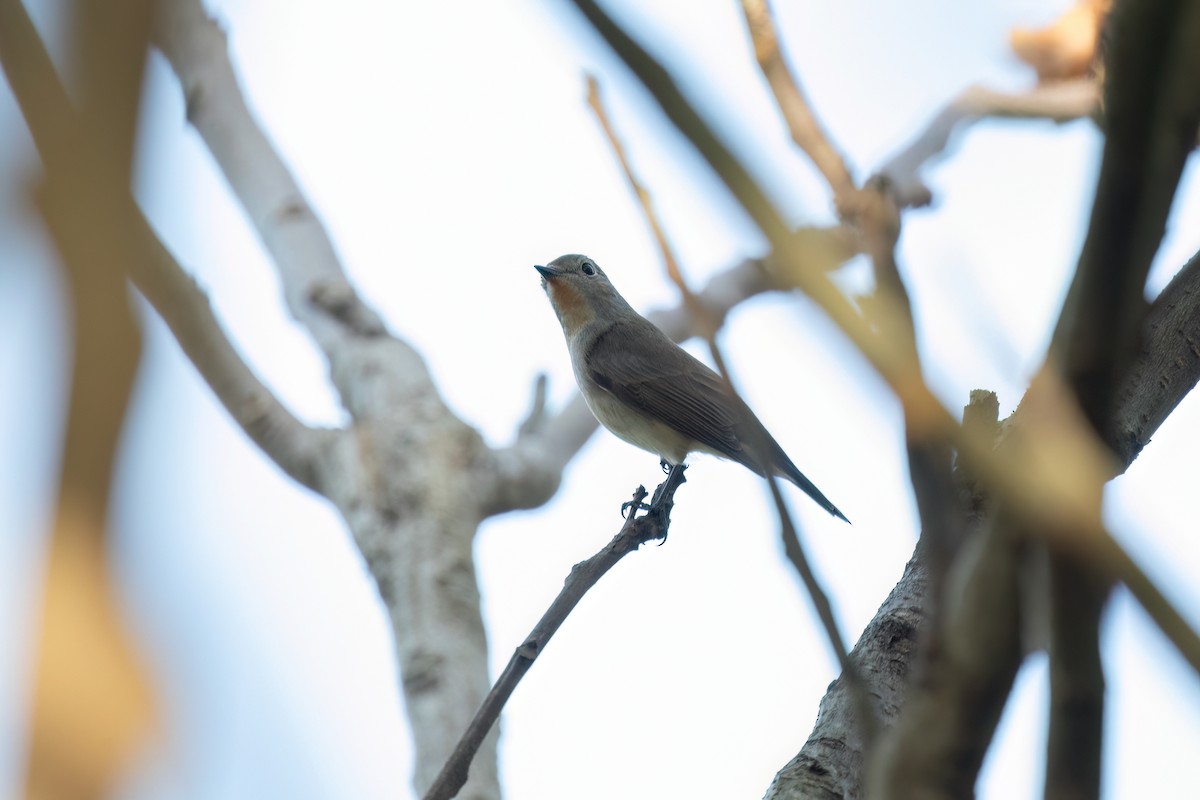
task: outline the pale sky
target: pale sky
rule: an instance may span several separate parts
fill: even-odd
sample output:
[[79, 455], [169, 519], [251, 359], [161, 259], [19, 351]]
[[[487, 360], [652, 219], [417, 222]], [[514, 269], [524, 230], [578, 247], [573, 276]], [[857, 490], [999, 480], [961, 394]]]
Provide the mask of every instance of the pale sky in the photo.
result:
[[[638, 309], [676, 303], [642, 218], [584, 101], [583, 70], [598, 74], [614, 122], [694, 285], [763, 246], [702, 164], [566, 3], [538, 0], [452, 3], [264, 0], [217, 3], [249, 101], [326, 224], [353, 281], [394, 331], [420, 349], [450, 406], [497, 445], [511, 440], [542, 370], [557, 404], [574, 391], [563, 338], [531, 266], [570, 251], [591, 254]], [[157, 682], [166, 730], [122, 796], [133, 799], [410, 797], [411, 756], [386, 615], [350, 537], [330, 506], [289, 482], [235, 427], [152, 312], [142, 307], [148, 343], [122, 459], [113, 568]], [[580, 605], [514, 694], [503, 721], [501, 776], [509, 798], [758, 797], [811, 731], [819, 699], [837, 671], [804, 593], [781, 555], [773, 511], [759, 480], [736, 465], [698, 457], [678, 495], [669, 543], [628, 556]], [[899, 259], [914, 300], [928, 380], [949, 408], [961, 408], [973, 388], [995, 389], [1007, 415], [1040, 362], [1083, 236], [1102, 141], [1090, 123], [982, 123], [928, 176], [938, 204], [906, 215]], [[747, 302], [732, 315], [720, 340], [742, 392], [796, 463], [856, 524], [834, 521], [796, 490], [786, 494], [848, 638], [854, 640], [899, 576], [917, 535], [897, 406], [863, 362], [806, 299], [774, 296]], [[7, 86], [0, 92], [0, 380], [17, 390], [0, 393], [0, 770], [0, 795], [17, 796], [21, 784], [30, 630], [64, 397], [61, 319], [47, 238], [19, 195], [31, 174], [32, 147]], [[971, 81], [1017, 90], [1033, 80], [1005, 49], [1009, 27], [1048, 20], [1064, 2], [804, 2], [776, 2], [787, 49], [817, 112], [858, 176], [869, 174]], [[226, 330], [254, 369], [300, 417], [318, 425], [344, 421], [315, 347], [285, 314], [273, 269], [202, 145], [186, 124], [175, 78], [157, 55], [150, 65], [137, 192], [161, 237], [207, 289]], [[476, 548], [495, 673], [533, 625], [573, 564], [595, 552], [620, 526], [617, 508], [637, 484], [659, 480], [657, 459], [599, 432], [567, 470], [561, 491], [547, 507], [488, 521]], [[790, 143], [756, 70], [737, 4], [731, 0], [606, 2], [674, 72], [796, 223], [832, 218], [822, 185]], [[1200, 751], [1200, 694], [1196, 678], [1126, 595], [1115, 594], [1104, 631], [1109, 687], [1105, 797], [1194, 797], [1194, 754]], [[1200, 404], [1189, 396], [1106, 498], [1108, 524], [1195, 625], [1200, 627], [1200, 549], [1190, 508]], [[983, 800], [1040, 794], [1046, 680], [1040, 657], [1024, 668], [979, 786]], [[1154, 294], [1200, 245], [1200, 193], [1189, 169], [1149, 289]], [[43, 31], [54, 26], [54, 3], [37, 9]], [[861, 287], [865, 274], [851, 266], [842, 284]]]

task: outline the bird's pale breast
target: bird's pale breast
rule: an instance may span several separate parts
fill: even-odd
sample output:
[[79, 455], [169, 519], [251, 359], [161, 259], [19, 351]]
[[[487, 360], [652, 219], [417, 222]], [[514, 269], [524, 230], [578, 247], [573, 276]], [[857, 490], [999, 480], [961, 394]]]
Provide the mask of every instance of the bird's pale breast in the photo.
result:
[[655, 454], [672, 464], [683, 463], [688, 453], [696, 449], [694, 442], [668, 426], [628, 406], [583, 376], [577, 376], [577, 381], [583, 389], [583, 396], [593, 414], [602, 425], [623, 440], [642, 449]]

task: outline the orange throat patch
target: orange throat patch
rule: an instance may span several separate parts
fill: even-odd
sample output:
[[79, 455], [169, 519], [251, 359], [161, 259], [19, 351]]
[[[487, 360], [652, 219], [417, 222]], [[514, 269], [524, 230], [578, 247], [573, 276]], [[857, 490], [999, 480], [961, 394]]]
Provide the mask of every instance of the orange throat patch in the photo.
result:
[[547, 290], [564, 331], [568, 337], [572, 336], [594, 318], [594, 312], [580, 292], [573, 286], [561, 280], [548, 280], [547, 285]]

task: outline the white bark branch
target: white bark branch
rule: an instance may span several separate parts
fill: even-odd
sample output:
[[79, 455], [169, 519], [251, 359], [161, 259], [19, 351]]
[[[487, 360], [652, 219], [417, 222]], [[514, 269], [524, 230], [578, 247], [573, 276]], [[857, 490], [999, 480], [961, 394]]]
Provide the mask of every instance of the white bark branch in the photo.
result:
[[[387, 606], [395, 636], [404, 693], [416, 747], [416, 782], [419, 792], [429, 785], [488, 689], [487, 653], [471, 547], [480, 520], [478, 479], [488, 480], [477, 468], [488, 451], [478, 433], [447, 410], [420, 355], [406, 343], [388, 333], [381, 319], [354, 291], [324, 229], [283, 162], [248, 109], [228, 58], [226, 37], [197, 0], [163, 2], [156, 41], [178, 75], [187, 99], [188, 117], [205, 142], [275, 262], [290, 313], [306, 328], [329, 362], [332, 382], [355, 422], [353, 433], [339, 440], [318, 466], [320, 486], [345, 516]], [[462, 797], [483, 800], [499, 797], [494, 734], [481, 752]]]
[[146, 257], [136, 262], [132, 275], [133, 281], [171, 330], [180, 346], [230, 415], [256, 445], [288, 475], [302, 485], [322, 493], [318, 467], [323, 453], [337, 437], [348, 435], [343, 431], [311, 428], [300, 421], [280, 402], [243, 360], [226, 336], [214, 314], [207, 296], [156, 236], [143, 216], [138, 213], [137, 232], [140, 246]]
[[970, 86], [956, 97], [936, 116], [915, 140], [885, 163], [877, 172], [891, 182], [896, 200], [901, 206], [924, 206], [931, 202], [933, 195], [920, 176], [922, 168], [946, 149], [952, 134], [987, 117], [1034, 119], [1045, 119], [1060, 123], [1094, 115], [1099, 109], [1100, 89], [1096, 81], [1088, 77], [1036, 86], [1027, 93], [1012, 94], [993, 90], [983, 86]]

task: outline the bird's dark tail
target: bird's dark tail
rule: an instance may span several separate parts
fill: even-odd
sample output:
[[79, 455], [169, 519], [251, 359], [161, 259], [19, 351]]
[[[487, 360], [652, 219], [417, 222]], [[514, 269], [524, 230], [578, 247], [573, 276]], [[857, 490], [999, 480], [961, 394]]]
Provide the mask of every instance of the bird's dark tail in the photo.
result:
[[[850, 524], [849, 519], [795, 466], [782, 448], [747, 409], [751, 421], [758, 424], [734, 427], [740, 441], [750, 441], [751, 445], [728, 455], [760, 475], [764, 474], [760, 461], [767, 461], [776, 475], [787, 479], [803, 491], [820, 506], [830, 514]], [[758, 459], [753, 452], [765, 446], [768, 455], [767, 459]]]
[[849, 524], [848, 518], [797, 468], [785, 457], [782, 472], [783, 476], [803, 491], [827, 512]]

